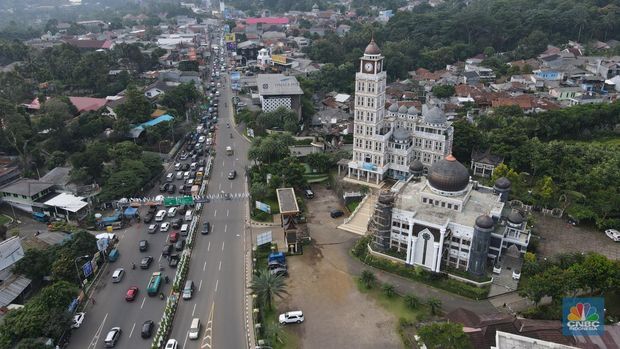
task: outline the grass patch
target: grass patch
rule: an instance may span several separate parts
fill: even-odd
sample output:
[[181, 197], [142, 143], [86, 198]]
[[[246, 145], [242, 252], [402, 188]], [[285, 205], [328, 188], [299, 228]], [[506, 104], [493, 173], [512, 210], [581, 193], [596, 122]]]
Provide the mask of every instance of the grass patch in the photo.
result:
[[0, 215], [0, 225], [3, 225], [7, 224], [13, 220], [9, 217], [5, 215]]
[[308, 175], [312, 173], [311, 167], [306, 163], [302, 163], [303, 167], [304, 165], [305, 171], [305, 175]]
[[359, 205], [361, 201], [350, 201], [346, 206], [349, 211], [351, 213], [355, 211], [355, 210]]
[[273, 222], [273, 215], [262, 211], [257, 209], [253, 209], [251, 213], [251, 219], [255, 221], [262, 222]]
[[325, 174], [320, 174], [316, 175], [304, 175], [308, 183], [318, 183], [323, 182], [329, 179], [329, 176]]

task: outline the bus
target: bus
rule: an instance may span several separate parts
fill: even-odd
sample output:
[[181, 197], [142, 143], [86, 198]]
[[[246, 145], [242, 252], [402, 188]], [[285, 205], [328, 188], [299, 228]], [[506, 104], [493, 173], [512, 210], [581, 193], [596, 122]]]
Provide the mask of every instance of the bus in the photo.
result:
[[149, 296], [156, 296], [158, 293], [161, 285], [162, 275], [161, 277], [161, 272], [154, 272], [151, 277], [148, 284], [147, 288], [147, 292]]

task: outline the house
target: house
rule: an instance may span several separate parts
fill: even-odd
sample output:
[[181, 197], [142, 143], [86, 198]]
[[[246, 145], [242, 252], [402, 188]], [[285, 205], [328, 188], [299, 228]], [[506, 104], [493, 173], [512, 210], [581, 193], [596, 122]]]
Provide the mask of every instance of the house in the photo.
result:
[[102, 108], [106, 105], [108, 101], [104, 98], [80, 97], [69, 97], [70, 101], [80, 114], [84, 112], [91, 111], [96, 111]]
[[113, 49], [114, 43], [110, 40], [104, 40], [82, 39], [64, 39], [63, 41], [68, 44], [77, 48], [82, 51], [108, 50]]
[[300, 49], [304, 48], [309, 46], [311, 41], [307, 38], [303, 37], [294, 37], [293, 40], [297, 45]]
[[45, 206], [42, 201], [50, 197], [54, 192], [54, 184], [37, 180], [24, 178], [0, 188], [0, 197], [2, 201], [18, 209], [28, 212], [39, 211], [34, 208], [42, 208]]
[[600, 76], [605, 79], [609, 79], [615, 76], [620, 75], [620, 56], [617, 60], [599, 59], [595, 62], [587, 64], [586, 69], [591, 72]]
[[474, 175], [486, 178], [491, 178], [494, 170], [499, 164], [503, 163], [504, 158], [498, 155], [494, 155], [490, 153], [490, 148], [483, 152], [473, 149], [471, 156], [471, 163], [470, 167], [472, 170]]
[[559, 101], [567, 100], [573, 98], [577, 97], [583, 94], [583, 90], [579, 87], [559, 87], [557, 88], [553, 88], [549, 90], [549, 95]]
[[293, 111], [298, 115], [298, 119], [301, 120], [301, 103], [300, 98], [303, 92], [296, 78], [292, 76], [288, 76], [281, 74], [259, 74], [257, 77], [258, 92], [263, 112], [269, 112], [274, 111], [280, 107], [284, 107]]
[[340, 24], [336, 29], [336, 33], [339, 37], [343, 37], [350, 31], [351, 27], [348, 25], [344, 24]]
[[87, 217], [89, 210], [89, 204], [86, 202], [84, 197], [76, 196], [70, 193], [62, 192], [52, 198], [44, 202], [45, 207], [43, 211], [46, 215], [53, 216], [67, 220], [80, 221]]
[[19, 236], [14, 236], [0, 242], [0, 308], [4, 308], [14, 303], [23, 303], [25, 294], [30, 289], [31, 280], [23, 276], [12, 273], [15, 264], [24, 257], [24, 252]]
[[144, 94], [149, 100], [154, 100], [161, 95], [173, 88], [179, 85], [179, 83], [163, 81], [163, 79], [158, 81], [146, 87]]
[[261, 32], [270, 28], [282, 29], [289, 24], [289, 19], [285, 17], [263, 17], [257, 18], [255, 17], [245, 18], [246, 28], [246, 32]]
[[556, 81], [563, 80], [564, 76], [564, 73], [555, 69], [541, 68], [543, 69], [538, 69], [533, 71], [534, 75], [538, 78], [544, 80]]

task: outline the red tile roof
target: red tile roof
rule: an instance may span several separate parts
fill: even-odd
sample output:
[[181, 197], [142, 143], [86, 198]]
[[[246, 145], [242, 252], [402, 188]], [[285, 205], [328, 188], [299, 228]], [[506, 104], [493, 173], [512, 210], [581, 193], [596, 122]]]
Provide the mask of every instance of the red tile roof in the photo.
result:
[[79, 97], [69, 97], [71, 103], [75, 106], [79, 113], [86, 111], [95, 111], [101, 109], [108, 101], [104, 98]]
[[65, 42], [70, 45], [73, 46], [84, 49], [108, 49], [112, 46], [112, 42], [109, 40], [86, 40], [70, 39], [66, 39]]
[[245, 22], [248, 24], [267, 24], [284, 25], [289, 23], [289, 19], [285, 17], [265, 17], [257, 18], [249, 17], [251, 18], [246, 18]]

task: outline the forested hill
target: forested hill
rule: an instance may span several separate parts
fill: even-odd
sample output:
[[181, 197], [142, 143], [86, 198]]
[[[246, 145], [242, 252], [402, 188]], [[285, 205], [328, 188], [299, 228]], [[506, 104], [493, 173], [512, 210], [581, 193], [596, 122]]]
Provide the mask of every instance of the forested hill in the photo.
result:
[[425, 5], [415, 7], [413, 11], [398, 11], [384, 27], [378, 24], [354, 25], [350, 33], [343, 38], [328, 36], [315, 42], [310, 50], [311, 59], [338, 64], [356, 59], [367, 43], [372, 30], [387, 59], [386, 62], [393, 76], [406, 77], [406, 71], [419, 67], [435, 69], [476, 54], [490, 47], [497, 52], [513, 51], [508, 54], [507, 59], [531, 57], [543, 51], [547, 44], [561, 44], [571, 40], [587, 43], [592, 40], [620, 39], [620, 0], [473, 0], [467, 5], [463, 0], [451, 0], [435, 8]]

